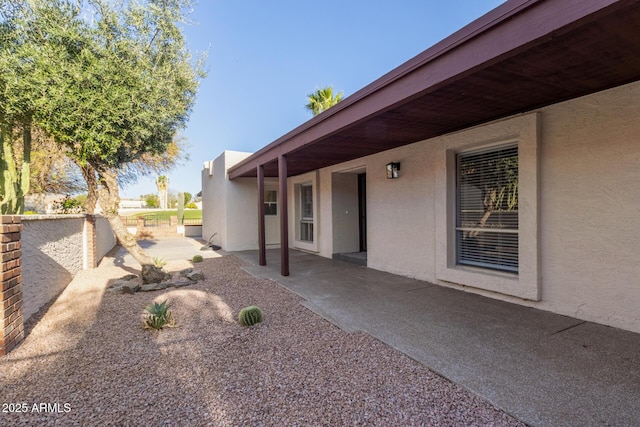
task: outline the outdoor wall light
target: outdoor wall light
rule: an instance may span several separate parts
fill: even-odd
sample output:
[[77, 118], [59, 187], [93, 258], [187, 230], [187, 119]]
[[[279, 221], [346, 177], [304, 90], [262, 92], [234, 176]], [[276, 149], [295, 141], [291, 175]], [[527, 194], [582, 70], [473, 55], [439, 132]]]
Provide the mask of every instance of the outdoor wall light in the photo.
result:
[[394, 179], [398, 178], [398, 172], [400, 169], [400, 163], [393, 162], [386, 164], [386, 169], [387, 179]]

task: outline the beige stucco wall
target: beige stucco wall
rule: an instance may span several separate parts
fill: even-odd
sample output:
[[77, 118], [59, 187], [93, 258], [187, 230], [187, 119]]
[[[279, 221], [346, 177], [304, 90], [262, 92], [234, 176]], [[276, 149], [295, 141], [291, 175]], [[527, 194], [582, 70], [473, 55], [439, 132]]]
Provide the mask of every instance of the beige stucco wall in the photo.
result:
[[21, 237], [22, 259], [23, 307], [25, 322], [44, 305], [61, 292], [72, 279], [74, 274], [83, 269], [83, 237], [84, 215], [70, 215], [66, 218], [47, 219], [25, 216], [22, 221], [24, 227]]
[[[344, 194], [335, 194], [342, 172], [359, 168], [367, 171], [368, 266], [521, 304], [640, 332], [640, 244], [635, 235], [640, 228], [640, 143], [640, 83], [635, 83], [518, 116], [323, 169], [318, 172], [317, 241], [307, 249], [326, 257], [341, 249], [346, 231], [340, 217], [340, 205], [345, 203]], [[450, 263], [451, 242], [447, 230], [450, 226], [450, 166], [446, 163], [452, 152], [513, 140], [519, 140], [521, 161], [520, 216], [520, 276], [458, 267]], [[401, 162], [400, 178], [395, 180], [385, 179], [385, 163]], [[312, 175], [289, 178], [290, 197], [295, 197], [294, 185]], [[291, 247], [302, 247], [292, 236]], [[290, 217], [295, 217], [295, 209], [290, 206]], [[296, 223], [290, 220], [291, 236]]]
[[542, 274], [543, 278], [542, 295], [545, 308], [574, 316], [640, 332], [640, 241], [637, 237], [640, 224], [640, 84], [636, 83], [598, 94], [544, 109], [542, 132], [541, 192], [543, 196], [541, 206]]
[[[45, 215], [31, 216], [22, 216], [23, 230], [21, 237], [24, 315], [25, 322], [42, 307], [63, 291], [76, 273], [84, 268], [88, 268], [87, 251], [87, 238], [86, 233], [89, 229], [84, 215]], [[116, 241], [115, 236], [107, 220], [101, 216], [97, 216], [95, 225], [96, 229], [96, 254], [98, 263], [115, 245]]]
[[[232, 181], [228, 179], [227, 170], [250, 155], [252, 153], [225, 151], [213, 161], [213, 168], [205, 167], [202, 171], [202, 190], [203, 218], [202, 233], [204, 239], [209, 239], [212, 234], [217, 233], [212, 242], [221, 246], [225, 251], [237, 251], [257, 248], [258, 242], [258, 209], [257, 182], [255, 178], [242, 178]], [[267, 217], [265, 222], [267, 243], [272, 245], [279, 244], [279, 233], [278, 216]], [[276, 189], [276, 184], [271, 178], [265, 181], [265, 189]]]
[[116, 245], [116, 238], [110, 225], [107, 219], [103, 217], [99, 216], [96, 219], [96, 248], [97, 262], [99, 263], [102, 258]]

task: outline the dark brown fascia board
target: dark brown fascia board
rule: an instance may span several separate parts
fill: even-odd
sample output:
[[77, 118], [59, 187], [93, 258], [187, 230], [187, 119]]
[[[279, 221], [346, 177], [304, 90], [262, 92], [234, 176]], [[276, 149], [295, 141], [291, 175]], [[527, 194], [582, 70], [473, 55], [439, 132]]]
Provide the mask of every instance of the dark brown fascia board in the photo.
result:
[[581, 20], [597, 13], [608, 7], [618, 4], [622, 7], [634, 1], [626, 0], [509, 0], [363, 88], [336, 105], [289, 132], [229, 169], [229, 179], [253, 175], [258, 165], [274, 162], [279, 156], [299, 150], [323, 137], [333, 134], [350, 125], [366, 119], [378, 113], [407, 102], [419, 95], [461, 78], [479, 68], [497, 61], [502, 57], [519, 52], [530, 46], [546, 41], [559, 31], [568, 31]]

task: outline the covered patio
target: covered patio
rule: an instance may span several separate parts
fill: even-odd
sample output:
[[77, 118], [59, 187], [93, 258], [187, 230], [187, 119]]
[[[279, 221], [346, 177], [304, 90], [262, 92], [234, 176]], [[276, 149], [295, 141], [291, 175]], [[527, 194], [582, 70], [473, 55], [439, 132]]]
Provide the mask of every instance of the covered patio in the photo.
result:
[[280, 274], [280, 250], [266, 251], [267, 267], [259, 267], [259, 251], [234, 252], [233, 254], [253, 264], [243, 268], [253, 275], [275, 281], [306, 299], [304, 305], [346, 331], [363, 331], [399, 350], [450, 380], [463, 386], [529, 425], [637, 425], [640, 421], [640, 354], [640, 334], [459, 291], [298, 251], [288, 251], [293, 265], [287, 278]]
[[288, 246], [289, 242], [287, 178], [515, 115], [636, 81], [640, 78], [640, 4], [635, 1], [620, 0], [582, 1], [550, 0], [510, 0], [345, 99], [340, 103], [287, 133], [228, 170], [229, 179], [257, 178], [259, 214], [258, 219], [259, 264], [265, 265], [264, 180], [271, 177], [279, 179], [278, 203], [280, 208], [281, 275], [289, 275]]

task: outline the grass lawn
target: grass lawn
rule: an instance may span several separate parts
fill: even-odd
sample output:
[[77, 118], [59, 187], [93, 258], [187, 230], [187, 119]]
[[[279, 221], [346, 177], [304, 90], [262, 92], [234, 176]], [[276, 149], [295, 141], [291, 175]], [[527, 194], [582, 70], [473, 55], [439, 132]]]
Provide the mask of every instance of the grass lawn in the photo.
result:
[[[177, 216], [177, 210], [151, 210], [149, 211], [137, 212], [122, 216], [132, 217], [145, 216], [155, 216], [161, 219], [168, 219], [172, 216]], [[198, 209], [184, 209], [184, 219], [202, 219], [202, 210]]]

